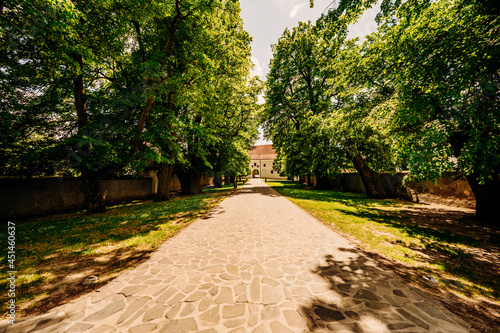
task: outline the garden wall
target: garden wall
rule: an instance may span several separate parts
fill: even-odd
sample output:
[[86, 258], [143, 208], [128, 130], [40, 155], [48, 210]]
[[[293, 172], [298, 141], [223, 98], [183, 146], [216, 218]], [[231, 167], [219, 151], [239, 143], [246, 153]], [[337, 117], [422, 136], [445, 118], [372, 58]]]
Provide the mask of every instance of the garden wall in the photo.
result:
[[406, 190], [412, 201], [423, 203], [434, 203], [467, 208], [475, 209], [476, 203], [474, 195], [467, 181], [464, 177], [460, 177], [455, 174], [446, 174], [437, 184], [427, 181], [416, 182], [412, 181], [407, 182]]
[[[475, 209], [475, 199], [472, 191], [466, 179], [455, 174], [450, 173], [441, 178], [437, 184], [429, 181], [424, 181], [418, 182], [410, 181], [403, 187], [403, 179], [408, 175], [408, 171], [395, 174], [387, 173], [381, 173], [381, 184], [385, 192], [392, 198], [399, 198], [416, 202], [431, 204], [440, 204]], [[333, 187], [347, 192], [362, 193], [366, 193], [361, 177], [356, 173], [343, 173], [341, 176], [331, 180]]]
[[[66, 179], [56, 178], [9, 179], [4, 177], [0, 182], [0, 214], [3, 218], [35, 215], [83, 208], [84, 204], [84, 197], [79, 188], [82, 180], [75, 178], [70, 178]], [[142, 199], [149, 198], [152, 194], [152, 178], [146, 178], [138, 180], [103, 180], [101, 185], [103, 195], [106, 203], [118, 202], [127, 200]]]
[[[35, 215], [80, 209], [84, 208], [84, 196], [79, 190], [81, 180], [77, 178], [42, 178], [22, 179], [0, 178], [0, 216], [2, 219]], [[140, 199], [147, 199], [153, 196], [156, 192], [157, 180], [149, 177], [142, 179], [110, 180], [103, 180], [101, 186], [105, 202], [110, 203]], [[180, 191], [180, 183], [176, 176], [172, 178], [171, 185], [171, 191]], [[211, 184], [211, 178], [204, 178], [201, 184], [206, 185]]]

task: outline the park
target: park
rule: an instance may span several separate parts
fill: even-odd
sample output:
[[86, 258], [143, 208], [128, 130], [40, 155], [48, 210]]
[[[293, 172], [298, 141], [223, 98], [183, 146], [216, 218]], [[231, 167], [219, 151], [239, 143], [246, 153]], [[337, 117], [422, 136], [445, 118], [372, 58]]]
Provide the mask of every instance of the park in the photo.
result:
[[[0, 202], [2, 261], [0, 276], [2, 311], [0, 333], [29, 332], [496, 332], [500, 330], [500, 134], [499, 82], [500, 68], [499, 6], [493, 1], [440, 0], [392, 1], [276, 1], [188, 0], [148, 1], [6, 0], [0, 2]], [[361, 23], [372, 28], [354, 36]], [[268, 67], [260, 49], [262, 43], [268, 52]]]

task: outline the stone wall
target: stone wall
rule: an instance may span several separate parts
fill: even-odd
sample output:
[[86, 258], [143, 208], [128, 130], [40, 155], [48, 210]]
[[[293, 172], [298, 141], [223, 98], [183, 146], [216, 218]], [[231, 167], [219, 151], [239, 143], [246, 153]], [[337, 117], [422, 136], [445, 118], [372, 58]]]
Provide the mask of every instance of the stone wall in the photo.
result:
[[[419, 182], [411, 181], [407, 182], [406, 186], [403, 186], [403, 180], [408, 175], [408, 171], [395, 174], [387, 173], [381, 173], [381, 184], [385, 192], [392, 198], [399, 198], [416, 202], [430, 204], [440, 204], [475, 209], [475, 199], [472, 191], [466, 179], [456, 174], [448, 174], [441, 179], [435, 184], [429, 181], [423, 181]], [[334, 188], [343, 191], [357, 193], [366, 193], [361, 177], [356, 173], [344, 173], [340, 176], [330, 180]], [[314, 177], [311, 183], [315, 184]], [[300, 179], [305, 182], [305, 177]]]
[[475, 209], [476, 204], [474, 195], [466, 179], [454, 174], [446, 174], [436, 185], [432, 182], [428, 181], [417, 182], [411, 181], [408, 182], [406, 188], [409, 196], [412, 201], [431, 204], [433, 203]]
[[[382, 187], [387, 194], [391, 197], [396, 198], [411, 199], [407, 192], [407, 190], [403, 184], [403, 180], [407, 173], [399, 173], [395, 174], [387, 173], [380, 173], [380, 180]], [[334, 187], [348, 192], [360, 193], [364, 194], [366, 191], [363, 183], [359, 174], [355, 173], [343, 173], [341, 177], [334, 179], [332, 183], [333, 183]]]
[[[176, 175], [173, 175], [171, 179], [170, 186], [170, 191], [172, 192], [176, 192], [181, 191], [181, 184], [179, 180]], [[155, 194], [157, 193], [158, 181], [157, 172], [155, 171], [151, 171], [149, 175], [151, 177], [152, 181], [152, 193]], [[201, 179], [201, 183], [202, 187], [211, 186], [213, 186], [213, 178], [211, 177], [204, 177]]]
[[[84, 204], [84, 196], [79, 190], [81, 180], [77, 178], [62, 179], [58, 178], [9, 179], [3, 177], [0, 181], [0, 214], [1, 218], [26, 216], [78, 209], [82, 209]], [[138, 199], [145, 199], [151, 197], [152, 193], [152, 182], [151, 178], [136, 180], [104, 180], [101, 185], [104, 198], [106, 203], [118, 202], [122, 201]]]
[[[3, 219], [36, 215], [72, 210], [83, 209], [84, 205], [84, 196], [79, 190], [81, 180], [77, 178], [70, 178], [66, 179], [54, 178], [15, 179], [5, 178], [0, 178], [0, 217]], [[154, 176], [141, 179], [113, 180], [103, 180], [101, 184], [102, 192], [106, 203], [110, 203], [140, 199], [147, 199], [152, 197], [156, 191], [157, 181]], [[179, 180], [174, 176], [171, 182], [171, 190], [174, 192], [181, 189]], [[207, 186], [212, 184], [212, 178], [202, 178], [202, 185]]]

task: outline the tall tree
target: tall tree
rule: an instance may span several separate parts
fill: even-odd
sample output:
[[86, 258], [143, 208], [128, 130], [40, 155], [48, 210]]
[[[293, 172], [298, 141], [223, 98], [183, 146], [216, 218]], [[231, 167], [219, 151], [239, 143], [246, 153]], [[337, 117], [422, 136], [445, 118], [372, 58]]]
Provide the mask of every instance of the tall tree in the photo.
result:
[[221, 177], [225, 174], [226, 184], [228, 184], [230, 177], [244, 176], [250, 173], [248, 169], [249, 157], [247, 152], [257, 135], [257, 117], [260, 107], [257, 100], [259, 95], [262, 90], [262, 85], [259, 79], [256, 77], [247, 82], [243, 81], [239, 83], [229, 81], [225, 83], [219, 82], [225, 92], [217, 94], [217, 100], [213, 100], [213, 105], [222, 112], [214, 113], [215, 117], [210, 118], [210, 125], [214, 130], [215, 135], [218, 139], [211, 148], [208, 159], [212, 167], [214, 178], [214, 185], [218, 187], [222, 186]]
[[[82, 176], [82, 191], [85, 195], [85, 203], [88, 212], [103, 211], [104, 206], [99, 187], [99, 177], [95, 170], [115, 158], [102, 139], [103, 127], [99, 125], [109, 104], [109, 96], [101, 88], [109, 77], [100, 74], [110, 69], [111, 60], [123, 52], [126, 29], [118, 16], [115, 2], [96, 1], [92, 2], [64, 1], [55, 2], [43, 1], [25, 1], [17, 2], [5, 1], [1, 21], [3, 30], [2, 55], [3, 71], [2, 90], [22, 94], [27, 97], [25, 102], [17, 104], [15, 109], [10, 108], [2, 109], [4, 116], [18, 112], [30, 115], [25, 119], [45, 119], [31, 135], [37, 137], [45, 137], [49, 135], [52, 148], [57, 154], [51, 158], [56, 161], [58, 155], [68, 156], [69, 164], [78, 170]], [[23, 146], [25, 138], [17, 137], [18, 142]], [[34, 150], [43, 151], [42, 146], [37, 146]], [[69, 151], [67, 155], [60, 151], [65, 148]], [[7, 126], [15, 126], [15, 122], [9, 122]]]
[[336, 105], [326, 122], [330, 129], [330, 135], [332, 142], [338, 148], [336, 153], [345, 157], [350, 163], [344, 166], [350, 168], [354, 167], [360, 176], [365, 187], [367, 196], [373, 198], [383, 198], [387, 197], [380, 183], [379, 171], [394, 171], [394, 161], [390, 143], [389, 133], [386, 127], [386, 117], [383, 107], [393, 95], [394, 89], [385, 76], [381, 74], [388, 64], [380, 53], [381, 44], [377, 35], [367, 36], [367, 41], [361, 46], [357, 44], [357, 40], [349, 40], [344, 43], [336, 58], [331, 59], [330, 65], [333, 74], [329, 81], [333, 89], [337, 90]]
[[268, 82], [266, 122], [278, 152], [278, 166], [289, 176], [304, 174], [312, 174], [316, 176], [318, 188], [329, 188], [329, 176], [338, 175], [343, 170], [354, 167], [362, 177], [368, 197], [379, 198], [387, 197], [380, 185], [378, 172], [391, 166], [390, 150], [380, 128], [375, 121], [378, 116], [377, 106], [390, 96], [390, 91], [381, 78], [370, 74], [366, 64], [361, 61], [363, 54], [368, 54], [371, 50], [357, 46], [355, 41], [344, 42], [345, 30], [333, 32], [327, 29], [300, 23], [292, 34], [286, 32], [276, 47]]
[[299, 22], [299, 26], [290, 31], [286, 30], [276, 45], [273, 46], [273, 56], [267, 80], [266, 103], [266, 111], [264, 115], [264, 126], [268, 134], [273, 140], [273, 145], [278, 153], [277, 162], [278, 171], [289, 176], [308, 175], [312, 174], [316, 176], [318, 188], [328, 187], [328, 179], [329, 171], [328, 164], [329, 156], [327, 147], [329, 139], [318, 132], [318, 122], [313, 120], [324, 115], [330, 111], [332, 93], [328, 91], [326, 65], [331, 48], [323, 39], [319, 31], [310, 23]]
[[252, 120], [257, 105], [258, 83], [249, 80], [250, 63], [250, 36], [243, 29], [243, 23], [239, 15], [240, 11], [239, 3], [228, 1], [223, 3], [223, 9], [213, 15], [207, 23], [208, 28], [203, 31], [203, 35], [196, 39], [205, 42], [199, 46], [203, 48], [202, 57], [196, 60], [200, 65], [194, 74], [189, 90], [185, 90], [185, 107], [180, 117], [181, 127], [179, 132], [180, 144], [183, 157], [176, 162], [175, 171], [181, 181], [182, 191], [186, 194], [195, 194], [201, 192], [200, 177], [226, 171], [227, 161], [232, 160], [234, 165], [240, 165], [239, 161], [246, 161], [246, 155], [241, 153], [242, 148], [249, 145], [249, 139], [246, 143], [242, 138], [253, 131]]
[[[407, 161], [414, 179], [435, 179], [448, 171], [458, 171], [465, 175], [476, 197], [476, 214], [478, 218], [494, 220], [496, 206], [500, 200], [500, 193], [497, 189], [500, 184], [499, 137], [499, 62], [499, 21], [500, 7], [496, 1], [443, 1], [415, 0], [404, 2], [383, 0], [378, 18], [381, 28], [383, 44], [382, 53], [389, 66], [383, 68], [381, 73], [390, 81], [395, 92], [386, 108], [390, 126], [393, 130], [395, 145], [400, 157]], [[342, 0], [322, 20], [323, 24], [330, 26], [338, 22], [351, 23], [358, 19], [365, 9], [374, 5], [375, 1], [370, 0], [360, 4], [353, 0]]]
[[386, 35], [388, 54], [394, 66], [389, 75], [397, 90], [392, 117], [395, 128], [401, 137], [398, 143], [401, 154], [408, 159], [412, 175], [417, 179], [435, 178], [447, 171], [459, 171], [465, 175], [476, 197], [476, 214], [478, 218], [494, 220], [496, 214], [496, 207], [500, 201], [500, 103], [499, 97], [500, 53], [500, 33], [498, 12], [485, 12], [482, 4], [464, 1], [437, 1], [417, 14], [403, 18]]
[[[204, 86], [211, 87], [211, 75], [230, 76], [248, 71], [250, 37], [243, 31], [237, 2], [217, 0], [129, 1], [38, 1], [2, 2], [1, 21], [2, 62], [0, 76], [2, 126], [7, 129], [1, 138], [2, 155], [9, 161], [1, 166], [2, 173], [10, 175], [67, 173], [80, 174], [88, 214], [105, 210], [100, 184], [102, 177], [125, 173], [140, 173], [154, 162], [164, 185], [168, 184], [174, 162], [189, 160], [188, 156], [196, 156], [210, 169], [206, 157], [215, 137], [205, 123], [216, 110], [207, 107]], [[187, 141], [183, 140], [188, 131], [198, 145], [195, 155], [182, 151]], [[158, 199], [168, 199], [169, 189], [161, 186]], [[28, 157], [22, 151], [28, 144], [33, 147]], [[239, 84], [247, 79], [242, 73], [234, 80]], [[21, 95], [23, 100], [15, 101]]]

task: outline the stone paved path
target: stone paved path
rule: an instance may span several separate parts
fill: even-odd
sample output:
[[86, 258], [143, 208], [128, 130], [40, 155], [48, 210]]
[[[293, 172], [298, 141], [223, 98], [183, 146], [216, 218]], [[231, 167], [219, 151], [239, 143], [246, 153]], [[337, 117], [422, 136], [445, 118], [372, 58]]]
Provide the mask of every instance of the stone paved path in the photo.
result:
[[0, 332], [127, 332], [136, 333], [159, 332], [167, 333], [180, 332], [364, 332], [469, 332], [470, 326], [448, 311], [418, 295], [393, 274], [378, 267], [376, 263], [361, 254], [354, 246], [268, 187], [262, 180], [253, 179], [235, 194], [224, 201], [208, 215], [196, 221], [179, 234], [167, 242], [146, 262], [122, 275], [101, 289], [40, 316], [19, 320], [15, 326], [0, 325]]

